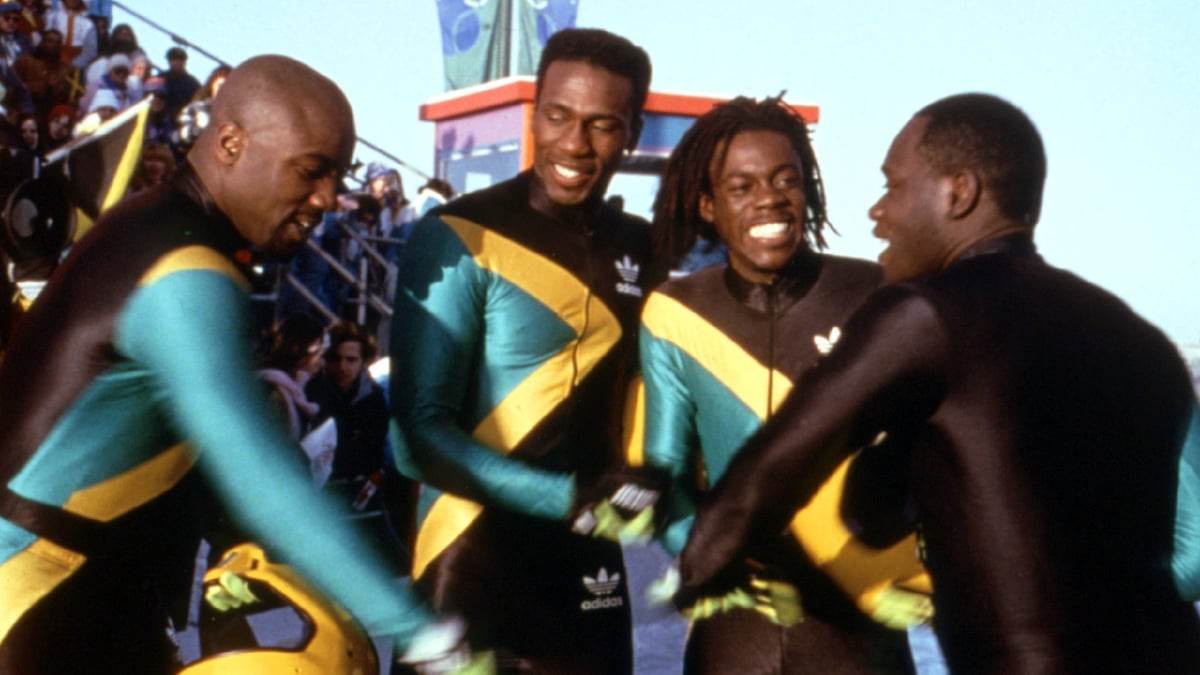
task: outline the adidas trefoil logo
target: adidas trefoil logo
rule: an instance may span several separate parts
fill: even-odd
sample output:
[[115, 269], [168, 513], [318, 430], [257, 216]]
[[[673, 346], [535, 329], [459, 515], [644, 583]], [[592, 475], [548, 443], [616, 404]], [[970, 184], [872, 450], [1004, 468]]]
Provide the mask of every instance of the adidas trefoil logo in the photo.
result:
[[624, 598], [619, 595], [612, 595], [621, 582], [621, 573], [614, 573], [610, 576], [606, 568], [601, 567], [596, 577], [584, 575], [582, 581], [585, 588], [592, 594], [593, 598], [589, 600], [585, 600], [580, 603], [580, 608], [584, 611], [588, 611], [620, 607], [624, 605]]
[[620, 582], [621, 577], [620, 573], [615, 573], [610, 577], [606, 569], [602, 567], [595, 578], [585, 575], [583, 578], [583, 585], [594, 595], [607, 595], [613, 592]]
[[619, 275], [625, 282], [632, 283], [636, 282], [640, 272], [640, 267], [637, 263], [633, 262], [629, 256], [625, 255], [622, 259], [614, 263]]
[[642, 289], [636, 285], [637, 280], [640, 273], [640, 267], [636, 262], [632, 261], [628, 254], [623, 257], [623, 258], [614, 262], [615, 267], [621, 280], [616, 285], [617, 292], [622, 294], [629, 295], [636, 297], [642, 297], [643, 293]]

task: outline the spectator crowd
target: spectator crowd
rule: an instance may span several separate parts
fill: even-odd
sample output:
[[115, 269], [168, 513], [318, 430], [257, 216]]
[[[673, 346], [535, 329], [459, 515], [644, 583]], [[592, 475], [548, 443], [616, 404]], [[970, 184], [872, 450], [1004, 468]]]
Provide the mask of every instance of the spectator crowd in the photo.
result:
[[[70, 659], [38, 649], [60, 629], [103, 672], [174, 672], [187, 661], [176, 636], [196, 627], [157, 597], [199, 603], [176, 577], [193, 539], [208, 538], [215, 552], [244, 539], [260, 541], [394, 648], [395, 666], [420, 672], [634, 673], [634, 600], [674, 609], [691, 622], [679, 666], [686, 672], [882, 673], [1200, 672], [1200, 490], [1200, 410], [1185, 366], [1168, 338], [1103, 290], [1042, 260], [1034, 242], [1047, 166], [1041, 134], [1018, 106], [988, 94], [950, 95], [915, 112], [886, 151], [884, 195], [867, 212], [886, 248], [876, 263], [826, 254], [826, 192], [806, 121], [780, 99], [732, 98], [699, 116], [668, 157], [651, 223], [625, 212], [605, 194], [626, 153], [638, 147], [652, 72], [648, 53], [624, 38], [595, 28], [555, 32], [542, 51], [531, 123], [532, 167], [455, 201], [452, 186], [433, 178], [408, 200], [398, 170], [381, 162], [352, 166], [352, 106], [333, 81], [284, 56], [261, 56], [198, 81], [178, 46], [156, 68], [130, 28], [90, 14], [83, 0], [0, 2], [4, 167], [9, 176], [35, 175], [41, 157], [148, 97], [150, 114], [130, 194], [167, 184], [110, 209], [59, 269], [0, 357], [0, 535], [0, 623], [0, 670]], [[669, 554], [648, 595], [632, 585], [622, 546], [657, 542]], [[232, 572], [206, 587], [203, 602], [220, 612], [260, 602]], [[261, 341], [249, 373], [247, 287], [271, 308], [252, 317]], [[40, 562], [47, 549], [76, 567], [60, 571]], [[107, 623], [88, 612], [125, 610]], [[922, 644], [942, 651], [922, 664]]]
[[[170, 180], [209, 118], [209, 106], [233, 67], [219, 63], [203, 81], [188, 70], [188, 50], [174, 45], [157, 61], [143, 49], [133, 28], [125, 22], [112, 26], [107, 4], [82, 0], [0, 0], [0, 165], [0, 187], [6, 192], [35, 176], [52, 152], [97, 130], [101, 125], [142, 100], [149, 101], [142, 148], [126, 193], [135, 194]], [[389, 316], [396, 270], [403, 244], [418, 217], [451, 197], [454, 191], [446, 181], [431, 178], [410, 201], [397, 169], [375, 161], [348, 178], [357, 188], [340, 185], [337, 207], [327, 213], [313, 240], [319, 246], [302, 251], [285, 271], [268, 263], [260, 280], [272, 306], [258, 313], [260, 331], [267, 332], [274, 321], [290, 313], [305, 312], [324, 317], [327, 323], [340, 318], [367, 324], [386, 350]], [[8, 316], [0, 331], [0, 354], [7, 339]], [[290, 272], [294, 280], [290, 285], [283, 272]]]

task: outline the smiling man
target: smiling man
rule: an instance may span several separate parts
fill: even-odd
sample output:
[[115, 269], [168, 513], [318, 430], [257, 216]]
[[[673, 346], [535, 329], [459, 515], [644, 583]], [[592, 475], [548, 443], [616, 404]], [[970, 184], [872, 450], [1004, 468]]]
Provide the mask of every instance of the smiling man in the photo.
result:
[[[729, 262], [665, 284], [651, 295], [642, 316], [641, 364], [646, 386], [645, 462], [668, 471], [675, 484], [674, 510], [661, 540], [671, 554], [681, 552], [695, 517], [694, 503], [721, 475], [746, 438], [772, 416], [798, 376], [816, 364], [852, 312], [881, 282], [879, 267], [869, 262], [821, 254], [827, 222], [822, 182], [805, 122], [779, 99], [737, 98], [715, 107], [696, 121], [670, 156], [655, 210], [656, 240], [677, 257], [696, 236], [718, 237], [727, 245]], [[887, 577], [881, 576], [842, 588], [816, 564], [795, 536], [773, 538], [768, 549], [755, 553], [767, 567], [755, 571], [758, 581], [796, 588], [803, 601], [804, 622], [781, 620], [790, 608], [776, 607], [766, 598], [758, 608], [738, 608], [695, 622], [690, 633], [685, 666], [688, 673], [770, 672], [797, 673], [908, 672], [905, 634], [874, 624], [848, 597]], [[837, 564], [851, 569], [865, 567], [881, 556], [891, 555], [891, 571], [902, 578], [920, 571], [908, 541], [906, 557], [893, 552], [877, 554], [861, 546]], [[814, 534], [839, 541], [839, 548], [852, 538], [836, 518], [815, 516], [822, 530]], [[825, 499], [835, 504], [842, 484], [834, 480]], [[751, 592], [751, 577], [747, 571], [738, 587]]]
[[620, 37], [600, 30], [574, 29], [555, 33], [546, 44], [539, 64], [532, 127], [534, 154], [532, 171], [433, 210], [415, 226], [401, 262], [391, 346], [391, 403], [409, 447], [401, 455], [413, 477], [424, 481], [413, 572], [418, 584], [431, 591], [435, 606], [467, 615], [479, 644], [497, 648], [502, 666], [547, 673], [617, 673], [631, 671], [630, 616], [621, 552], [617, 544], [571, 533], [579, 492], [620, 455], [622, 395], [635, 361], [637, 320], [644, 298], [659, 276], [651, 259], [649, 224], [606, 206], [604, 193], [625, 152], [637, 146], [651, 70], [646, 52]]
[[281, 418], [253, 373], [253, 327], [238, 252], [252, 246], [283, 257], [293, 251], [334, 202], [335, 187], [349, 162], [355, 136], [350, 104], [334, 83], [301, 63], [278, 55], [252, 58], [233, 71], [213, 106], [213, 118], [174, 180], [114, 206], [75, 247], [18, 326], [0, 370], [0, 595], [0, 672], [29, 674], [77, 672], [165, 674], [179, 669], [170, 629], [184, 625], [201, 525], [196, 486], [202, 480], [244, 531], [351, 612], [374, 634], [394, 634], [401, 653], [433, 616], [395, 581], [383, 560], [345, 526], [336, 505], [315, 494]]
[[919, 111], [897, 135], [883, 163], [887, 191], [869, 211], [877, 235], [889, 244], [879, 259], [890, 284], [873, 294], [844, 326], [842, 339], [829, 356], [799, 380], [792, 396], [736, 456], [697, 518], [682, 557], [680, 603], [724, 590], [727, 572], [756, 541], [779, 532], [851, 449], [886, 430], [911, 440], [876, 484], [900, 483], [913, 494], [925, 563], [933, 582], [934, 625], [952, 673], [1200, 673], [1200, 623], [1192, 606], [1178, 597], [1171, 574], [1178, 464], [1194, 406], [1189, 375], [1173, 344], [1111, 294], [1042, 260], [1033, 243], [1047, 167], [1041, 136], [1026, 115], [1008, 102], [984, 94], [966, 94], [940, 100]]

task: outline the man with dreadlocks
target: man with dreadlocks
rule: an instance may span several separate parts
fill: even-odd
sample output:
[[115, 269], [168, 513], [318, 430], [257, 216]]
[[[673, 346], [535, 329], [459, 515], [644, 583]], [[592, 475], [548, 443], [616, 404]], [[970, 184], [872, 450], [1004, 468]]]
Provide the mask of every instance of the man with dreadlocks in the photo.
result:
[[[671, 518], [660, 539], [671, 554], [682, 551], [693, 522], [695, 499], [719, 478], [744, 441], [770, 417], [800, 374], [811, 368], [838, 337], [839, 327], [881, 280], [880, 269], [870, 262], [822, 254], [827, 217], [822, 183], [806, 125], [779, 97], [758, 101], [741, 97], [718, 105], [696, 121], [669, 158], [654, 210], [655, 240], [661, 252], [677, 260], [697, 237], [720, 238], [728, 248], [729, 262], [665, 284], [649, 297], [643, 313], [640, 347], [646, 390], [645, 461], [670, 473], [675, 487]], [[895, 592], [888, 581], [920, 574], [912, 539], [880, 552], [855, 541], [836, 515], [842, 477], [830, 481], [817, 507], [795, 516], [809, 540], [800, 542], [791, 534], [775, 538], [746, 565], [735, 593], [684, 609], [694, 620], [685, 659], [688, 673], [769, 672], [796, 673], [911, 672], [905, 634], [871, 620], [864, 612], [882, 616], [881, 598]], [[886, 618], [898, 629], [905, 619], [891, 615]]]

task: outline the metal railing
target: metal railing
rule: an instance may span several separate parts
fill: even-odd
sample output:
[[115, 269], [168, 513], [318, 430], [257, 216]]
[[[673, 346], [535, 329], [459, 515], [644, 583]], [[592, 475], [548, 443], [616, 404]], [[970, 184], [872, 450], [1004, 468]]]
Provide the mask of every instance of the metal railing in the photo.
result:
[[[281, 289], [285, 285], [304, 301], [308, 307], [330, 323], [345, 318], [353, 318], [358, 324], [367, 325], [369, 309], [377, 312], [380, 318], [376, 336], [381, 352], [386, 352], [387, 326], [393, 313], [392, 295], [397, 266], [380, 252], [381, 247], [405, 244], [403, 239], [362, 233], [350, 224], [339, 220], [336, 224], [343, 238], [343, 246], [351, 242], [357, 244], [361, 251], [353, 268], [348, 267], [337, 257], [322, 248], [319, 242], [312, 238], [306, 241], [307, 248], [325, 262], [332, 273], [348, 286], [349, 294], [338, 306], [330, 307], [285, 265], [277, 266], [273, 288], [268, 292], [251, 295], [253, 301], [273, 304], [272, 316], [276, 319], [281, 318]], [[348, 307], [354, 308], [352, 317], [347, 317], [344, 310]]]

